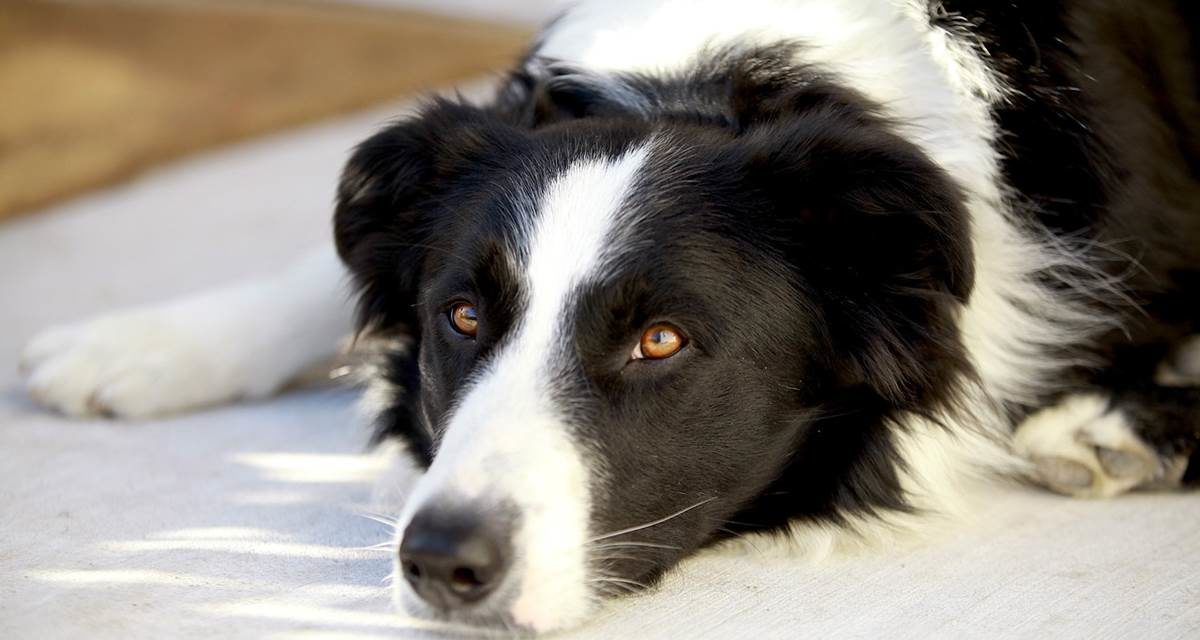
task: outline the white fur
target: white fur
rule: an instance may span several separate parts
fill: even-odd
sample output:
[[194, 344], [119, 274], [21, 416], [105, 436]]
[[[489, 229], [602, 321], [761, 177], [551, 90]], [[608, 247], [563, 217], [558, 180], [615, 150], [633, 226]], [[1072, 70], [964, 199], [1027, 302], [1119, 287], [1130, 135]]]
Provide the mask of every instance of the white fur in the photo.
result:
[[558, 366], [573, 357], [573, 345], [564, 329], [580, 285], [601, 277], [621, 215], [624, 198], [648, 152], [636, 149], [615, 162], [592, 160], [575, 163], [548, 185], [524, 246], [514, 248], [512, 258], [523, 275], [528, 304], [516, 323], [510, 340], [497, 351], [463, 393], [450, 418], [434, 462], [419, 483], [399, 520], [401, 532], [419, 509], [504, 503], [516, 506], [520, 523], [513, 540], [516, 557], [500, 593], [513, 601], [506, 615], [516, 623], [539, 632], [579, 622], [592, 608], [586, 545], [589, 535], [590, 488], [601, 471], [572, 436], [568, 417], [553, 395], [560, 376]]
[[50, 329], [33, 338], [22, 357], [21, 366], [29, 393], [40, 402], [70, 415], [110, 414], [123, 417], [146, 418], [243, 398], [267, 397], [310, 366], [334, 354], [338, 338], [351, 330], [350, 306], [341, 288], [343, 270], [331, 247], [315, 252], [278, 275], [202, 293], [160, 305], [116, 312], [78, 324]]

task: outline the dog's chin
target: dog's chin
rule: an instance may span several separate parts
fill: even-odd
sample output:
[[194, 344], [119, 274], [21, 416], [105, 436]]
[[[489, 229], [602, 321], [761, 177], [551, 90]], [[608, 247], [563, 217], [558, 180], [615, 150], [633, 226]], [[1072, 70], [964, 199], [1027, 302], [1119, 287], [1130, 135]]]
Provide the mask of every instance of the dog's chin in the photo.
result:
[[448, 631], [458, 634], [470, 629], [482, 635], [497, 634], [509, 636], [534, 636], [572, 629], [585, 623], [597, 609], [599, 597], [591, 593], [583, 583], [578, 590], [561, 590], [555, 593], [548, 590], [511, 588], [501, 590], [469, 609], [446, 611], [434, 608], [418, 597], [409, 586], [401, 581], [392, 587], [393, 604], [398, 612], [416, 619], [445, 623]]

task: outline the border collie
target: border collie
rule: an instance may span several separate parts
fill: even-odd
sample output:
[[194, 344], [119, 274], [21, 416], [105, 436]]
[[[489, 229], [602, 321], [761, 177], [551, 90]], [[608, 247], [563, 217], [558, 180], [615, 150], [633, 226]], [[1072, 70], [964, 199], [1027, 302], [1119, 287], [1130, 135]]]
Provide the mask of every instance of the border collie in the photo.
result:
[[346, 267], [358, 293], [357, 330], [378, 338], [365, 396], [383, 438], [399, 439], [426, 470], [398, 515], [398, 597], [407, 608], [457, 620], [538, 632], [578, 624], [608, 596], [641, 588], [700, 547], [754, 533], [839, 544], [915, 528], [960, 510], [975, 487], [1023, 476], [1069, 496], [1106, 497], [1135, 489], [1184, 487], [1200, 472], [1200, 331], [1200, 7], [1186, 0], [627, 0], [577, 5], [548, 26], [488, 102], [435, 98], [414, 116], [386, 127], [355, 149], [341, 179], [334, 223], [337, 254], [325, 250], [277, 277], [50, 331], [32, 341], [23, 363], [32, 396], [64, 413], [145, 417], [272, 392], [356, 329], [339, 293]]

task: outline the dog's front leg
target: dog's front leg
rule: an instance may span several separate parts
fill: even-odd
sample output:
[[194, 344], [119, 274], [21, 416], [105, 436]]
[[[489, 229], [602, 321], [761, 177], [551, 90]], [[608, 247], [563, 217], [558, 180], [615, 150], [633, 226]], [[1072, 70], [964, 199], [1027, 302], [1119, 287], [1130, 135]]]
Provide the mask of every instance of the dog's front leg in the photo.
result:
[[343, 287], [344, 271], [331, 247], [313, 252], [280, 273], [154, 305], [115, 312], [72, 325], [50, 328], [31, 339], [19, 364], [29, 392], [38, 402], [73, 416], [102, 415], [135, 418], [147, 418], [238, 399], [268, 396], [308, 367], [334, 355], [338, 339], [352, 330], [352, 309]]

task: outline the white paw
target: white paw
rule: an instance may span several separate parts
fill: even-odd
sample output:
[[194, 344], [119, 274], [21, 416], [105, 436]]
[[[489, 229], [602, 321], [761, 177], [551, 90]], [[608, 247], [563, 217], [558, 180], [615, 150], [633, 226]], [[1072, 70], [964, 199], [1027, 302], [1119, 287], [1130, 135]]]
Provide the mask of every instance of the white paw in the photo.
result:
[[1081, 394], [1067, 397], [1055, 405], [1033, 414], [1018, 427], [1014, 439], [1014, 449], [1033, 463], [1037, 479], [1050, 489], [1070, 496], [1098, 498], [1110, 497], [1138, 488], [1145, 488], [1177, 482], [1186, 467], [1186, 461], [1165, 459], [1138, 437], [1123, 410], [1111, 408], [1107, 398], [1097, 394]]
[[220, 336], [205, 332], [201, 323], [168, 307], [114, 313], [75, 325], [50, 329], [37, 336], [27, 345], [19, 365], [29, 393], [37, 402], [72, 416], [109, 416], [135, 418], [153, 417], [230, 399], [238, 395], [240, 385], [227, 357], [228, 345], [222, 345]]

